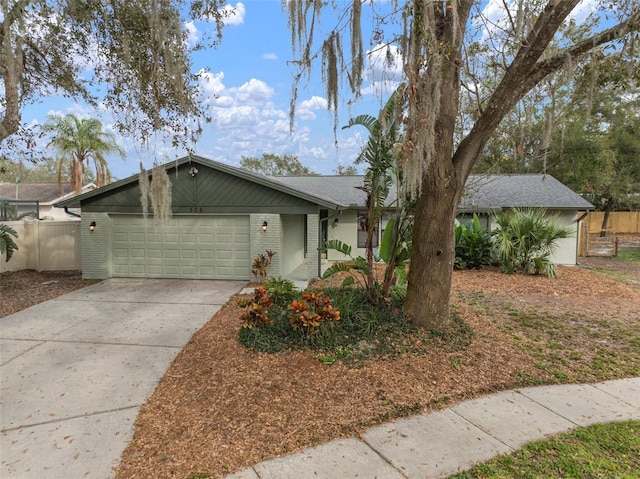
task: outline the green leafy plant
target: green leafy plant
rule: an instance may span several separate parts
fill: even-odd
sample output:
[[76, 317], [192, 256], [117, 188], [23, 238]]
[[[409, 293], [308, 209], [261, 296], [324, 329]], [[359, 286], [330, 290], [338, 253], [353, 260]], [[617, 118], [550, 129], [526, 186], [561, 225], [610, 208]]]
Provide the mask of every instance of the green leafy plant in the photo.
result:
[[[345, 254], [351, 258], [347, 267], [356, 271], [363, 276], [365, 287], [374, 302], [378, 303], [381, 298], [388, 299], [391, 286], [400, 278], [401, 282], [406, 277], [404, 264], [408, 258], [404, 258], [405, 253], [410, 250], [410, 227], [411, 221], [408, 212], [412, 203], [401, 190], [402, 175], [400, 147], [403, 121], [404, 94], [405, 86], [401, 84], [392, 94], [377, 118], [370, 115], [360, 115], [351, 119], [344, 128], [349, 128], [357, 125], [366, 127], [369, 132], [369, 139], [355, 162], [356, 164], [367, 163], [368, 165], [361, 189], [366, 193], [366, 216], [365, 221], [367, 238], [365, 242], [366, 258], [352, 258], [350, 248], [340, 242], [327, 242], [327, 249], [336, 249], [340, 252], [350, 250]], [[374, 259], [373, 245], [378, 226], [385, 211], [392, 211], [395, 217], [387, 223], [380, 247], [380, 256], [386, 265], [382, 283], [378, 282], [373, 265]], [[396, 200], [390, 205], [386, 204], [392, 186], [396, 188]], [[341, 265], [330, 269], [329, 275], [345, 270]], [[351, 282], [352, 278], [345, 281]]]
[[494, 260], [494, 246], [492, 240], [492, 233], [487, 229], [482, 227], [478, 216], [474, 213], [472, 222], [467, 225], [456, 220], [455, 231], [455, 256], [454, 269], [471, 269], [478, 268], [492, 264]]
[[0, 219], [7, 221], [18, 221], [28, 217], [33, 218], [37, 218], [36, 212], [32, 211], [22, 213], [18, 214], [18, 210], [16, 205], [9, 202], [5, 200], [0, 201]]
[[243, 328], [263, 327], [273, 323], [273, 319], [268, 314], [268, 308], [272, 305], [273, 301], [266, 290], [262, 288], [257, 288], [255, 291], [254, 299], [247, 304], [245, 311], [240, 318], [243, 322]]
[[266, 277], [268, 273], [268, 269], [272, 263], [272, 258], [276, 253], [270, 250], [266, 250], [266, 254], [261, 254], [254, 258], [251, 271], [254, 276], [262, 283]]
[[300, 332], [305, 336], [308, 336], [316, 333], [321, 323], [328, 321], [336, 321], [340, 319], [340, 311], [334, 308], [331, 302], [331, 297], [320, 290], [320, 292], [307, 292], [302, 294], [300, 301], [293, 301], [290, 306], [290, 310], [293, 314], [290, 317], [290, 323], [293, 329]]
[[0, 254], [6, 254], [5, 262], [8, 262], [11, 258], [14, 252], [19, 249], [13, 238], [17, 238], [18, 236], [16, 231], [12, 228], [4, 224], [0, 224]]
[[499, 227], [494, 233], [495, 242], [497, 247], [499, 264], [502, 271], [509, 274], [519, 271], [523, 274], [542, 274], [550, 278], [556, 278], [558, 269], [550, 259], [559, 239], [566, 238], [571, 235], [571, 230], [560, 225], [558, 217], [549, 215], [545, 209], [515, 209], [496, 215], [495, 220]]
[[291, 281], [280, 277], [272, 277], [265, 281], [262, 286], [269, 294], [275, 304], [285, 304], [291, 302], [298, 294], [295, 284]]

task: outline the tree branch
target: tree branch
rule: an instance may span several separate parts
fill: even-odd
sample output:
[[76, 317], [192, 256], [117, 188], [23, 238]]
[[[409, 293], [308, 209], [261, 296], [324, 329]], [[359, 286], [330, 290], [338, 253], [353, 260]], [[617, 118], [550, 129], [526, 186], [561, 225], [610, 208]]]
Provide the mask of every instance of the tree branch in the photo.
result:
[[[623, 22], [574, 45], [560, 53], [542, 61], [539, 60], [559, 27], [571, 10], [566, 11], [567, 5], [575, 5], [576, 0], [563, 2], [558, 5], [564, 17], [557, 14], [552, 6], [548, 5], [543, 12], [512, 63], [507, 70], [500, 83], [491, 96], [484, 111], [476, 122], [470, 133], [462, 140], [453, 157], [454, 164], [466, 180], [477, 157], [493, 132], [505, 116], [526, 94], [546, 76], [558, 70], [565, 64], [567, 57], [578, 57], [601, 45], [617, 39], [632, 31], [637, 31], [640, 27], [640, 12], [636, 12]], [[542, 22], [544, 17], [548, 23]]]

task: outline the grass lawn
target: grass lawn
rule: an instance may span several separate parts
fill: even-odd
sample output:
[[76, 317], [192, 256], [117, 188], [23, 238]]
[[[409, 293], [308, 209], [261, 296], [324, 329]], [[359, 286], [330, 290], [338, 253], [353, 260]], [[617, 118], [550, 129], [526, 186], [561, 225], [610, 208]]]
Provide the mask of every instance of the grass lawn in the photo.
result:
[[559, 435], [547, 440], [537, 441], [510, 455], [501, 456], [478, 466], [469, 471], [452, 476], [449, 479], [478, 479], [517, 478], [526, 479], [583, 478], [596, 479], [600, 478], [637, 479], [640, 469], [640, 420], [606, 424], [601, 424], [575, 430], [569, 433]]
[[633, 262], [640, 263], [640, 248], [633, 248], [629, 249], [623, 249], [619, 250], [618, 254], [615, 258], [618, 260], [628, 262]]

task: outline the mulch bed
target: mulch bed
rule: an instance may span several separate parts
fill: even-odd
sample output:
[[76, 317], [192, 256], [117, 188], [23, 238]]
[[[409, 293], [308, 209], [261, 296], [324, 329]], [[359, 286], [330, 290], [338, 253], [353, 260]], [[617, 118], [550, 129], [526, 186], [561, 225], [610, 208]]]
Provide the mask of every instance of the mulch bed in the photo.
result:
[[82, 279], [80, 271], [55, 271], [39, 272], [32, 270], [23, 270], [12, 272], [5, 272], [0, 275], [0, 318], [27, 308], [39, 303], [98, 282], [98, 280], [92, 280]]
[[[459, 401], [496, 391], [532, 384], [559, 382], [557, 378], [536, 366], [534, 361], [501, 325], [505, 307], [546, 313], [557, 320], [567, 312], [572, 319], [576, 314], [625, 323], [632, 329], [640, 326], [637, 306], [640, 302], [640, 287], [611, 280], [588, 269], [560, 267], [560, 279], [500, 274], [496, 269], [454, 272], [452, 302], [457, 313], [474, 330], [473, 338], [466, 350], [456, 351], [435, 345], [425, 354], [405, 354], [368, 360], [359, 367], [349, 367], [342, 363], [322, 364], [310, 351], [288, 351], [271, 355], [247, 350], [238, 341], [241, 309], [236, 303], [246, 296], [236, 296], [195, 335], [177, 357], [148, 401], [142, 406], [135, 425], [135, 435], [123, 455], [116, 478], [186, 478], [193, 473], [205, 473], [216, 478], [258, 462], [339, 437], [356, 436], [368, 427], [402, 416], [447, 407]], [[88, 284], [77, 275], [20, 272], [0, 274], [1, 316], [28, 306], [27, 298], [35, 299], [42, 292], [42, 300]]]
[[411, 354], [367, 360], [361, 368], [350, 368], [340, 363], [325, 365], [316, 360], [311, 352], [290, 351], [272, 355], [252, 352], [241, 346], [237, 339], [240, 326], [238, 298], [227, 305], [195, 335], [174, 362], [154, 393], [140, 411], [133, 440], [125, 452], [117, 478], [185, 478], [191, 473], [205, 473], [217, 477], [264, 460], [339, 437], [357, 436], [366, 428], [394, 418], [449, 406], [458, 401], [526, 384], [555, 383], [557, 379], [534, 365], [535, 361], [521, 350], [511, 337], [502, 331], [491, 316], [477, 312], [468, 296], [479, 292], [496, 299], [527, 302], [533, 309], [541, 306], [558, 311], [569, 309], [578, 300], [594, 313], [606, 315], [609, 307], [624, 298], [625, 304], [640, 304], [640, 290], [592, 275], [589, 271], [578, 268], [561, 268], [561, 279], [553, 281], [538, 277], [506, 276], [495, 270], [455, 272], [453, 298], [457, 312], [474, 331], [473, 342], [464, 352], [451, 352], [439, 347], [423, 355]]

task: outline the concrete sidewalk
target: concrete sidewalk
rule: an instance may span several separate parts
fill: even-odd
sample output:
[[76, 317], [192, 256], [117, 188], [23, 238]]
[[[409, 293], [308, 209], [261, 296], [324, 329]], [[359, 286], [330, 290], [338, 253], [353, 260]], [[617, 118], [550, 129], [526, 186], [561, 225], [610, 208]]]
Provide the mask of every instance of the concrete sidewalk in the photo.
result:
[[589, 424], [636, 419], [640, 419], [640, 378], [632, 378], [587, 385], [564, 385], [529, 388], [503, 392], [465, 402], [446, 410], [411, 417], [391, 422], [368, 430], [360, 438], [340, 439], [283, 457], [265, 461], [243, 471], [230, 475], [226, 479], [370, 479], [445, 478], [501, 454], [511, 453], [529, 442]]
[[169, 365], [195, 332], [216, 313], [246, 282], [187, 280], [109, 279], [0, 319], [0, 478], [94, 478], [105, 479], [113, 476], [123, 450], [131, 438], [139, 407], [153, 391]]

